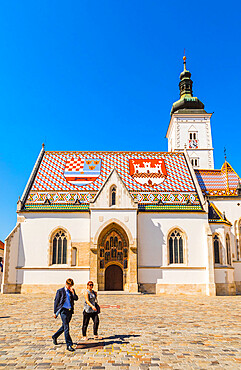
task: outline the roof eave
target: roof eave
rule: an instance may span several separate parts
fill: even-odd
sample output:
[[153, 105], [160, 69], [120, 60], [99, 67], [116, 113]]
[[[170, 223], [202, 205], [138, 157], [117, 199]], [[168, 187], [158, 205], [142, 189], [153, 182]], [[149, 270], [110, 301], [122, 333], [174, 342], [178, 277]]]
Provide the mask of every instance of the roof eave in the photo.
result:
[[42, 145], [42, 148], [39, 154], [32, 171], [21, 198], [20, 199], [20, 206], [18, 210], [19, 211], [21, 211], [24, 206], [25, 203], [32, 186], [36, 176], [41, 163], [42, 159], [44, 155], [45, 151], [44, 145]]

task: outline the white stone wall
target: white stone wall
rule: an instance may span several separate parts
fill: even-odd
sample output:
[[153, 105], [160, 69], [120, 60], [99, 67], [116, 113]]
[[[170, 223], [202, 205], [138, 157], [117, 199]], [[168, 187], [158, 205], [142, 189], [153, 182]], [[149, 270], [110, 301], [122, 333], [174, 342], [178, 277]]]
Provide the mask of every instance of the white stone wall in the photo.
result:
[[17, 272], [17, 279], [19, 283], [24, 284], [38, 285], [39, 284], [49, 285], [58, 284], [64, 284], [67, 278], [72, 278], [76, 284], [85, 284], [89, 279], [89, 268], [54, 268], [50, 267], [47, 269], [42, 268], [18, 269]]
[[[17, 282], [21, 284], [23, 283], [30, 284], [36, 283], [43, 284], [47, 281], [53, 284], [58, 282], [59, 278], [64, 282], [65, 276], [69, 277], [78, 274], [78, 280], [82, 280], [82, 275], [85, 283], [89, 275], [88, 266], [82, 266], [88, 269], [84, 271], [74, 271], [71, 267], [70, 254], [71, 242], [89, 242], [90, 232], [90, 220], [88, 212], [82, 213], [65, 212], [57, 213], [27, 213], [21, 215], [25, 217], [25, 221], [21, 223], [21, 231], [19, 236], [17, 260], [15, 264], [11, 263], [11, 271], [15, 270], [15, 266], [22, 269], [17, 269]], [[62, 228], [69, 233], [70, 239], [68, 244], [67, 261], [67, 265], [62, 265], [63, 269], [57, 269], [49, 265], [49, 261], [50, 245], [49, 241], [52, 234], [57, 228]]]
[[[110, 176], [92, 204], [90, 205], [91, 213], [91, 239], [92, 243], [96, 244], [101, 231], [111, 222], [115, 222], [121, 226], [126, 232], [131, 244], [137, 237], [137, 204], [133, 200], [115, 169], [114, 168]], [[116, 187], [116, 204], [111, 206], [111, 195], [110, 191], [113, 185]]]
[[[229, 198], [225, 199], [226, 198], [220, 199], [222, 198], [218, 199], [212, 200], [212, 201], [217, 207], [221, 213], [225, 212], [225, 215], [228, 221], [230, 221], [232, 224], [230, 228], [231, 248], [232, 254], [233, 259], [237, 260], [238, 258], [241, 259], [240, 250], [239, 252], [239, 256], [237, 249], [239, 236], [240, 238], [238, 227], [238, 223], [241, 219], [241, 201], [238, 199], [233, 199]], [[241, 248], [241, 246], [238, 247]]]
[[137, 215], [136, 210], [128, 210], [96, 209], [91, 210], [91, 240], [95, 241], [97, 242], [96, 238], [104, 228], [110, 224], [111, 222], [115, 222], [121, 226], [127, 232], [127, 236], [132, 238], [133, 241], [137, 235]]
[[[199, 160], [199, 168], [204, 169], [213, 169], [214, 167], [213, 151], [210, 121], [210, 114], [205, 114], [201, 115], [197, 114], [193, 115], [189, 114], [185, 115], [181, 114], [179, 115], [177, 114], [172, 116], [169, 127], [167, 135], [168, 141], [168, 151], [183, 151], [186, 145], [186, 147], [190, 158], [198, 156]], [[189, 149], [189, 132], [197, 132], [198, 148], [193, 149]]]
[[[203, 213], [177, 213], [139, 213], [138, 218], [138, 282], [142, 283], [155, 282], [159, 279], [159, 283], [167, 284], [176, 283], [204, 283], [206, 278], [205, 269], [208, 263], [207, 250], [207, 237], [206, 233], [207, 223], [207, 214]], [[168, 265], [168, 249], [167, 240], [169, 232], [176, 227], [185, 233], [185, 241], [184, 252], [186, 257], [184, 263], [179, 265], [176, 264]]]

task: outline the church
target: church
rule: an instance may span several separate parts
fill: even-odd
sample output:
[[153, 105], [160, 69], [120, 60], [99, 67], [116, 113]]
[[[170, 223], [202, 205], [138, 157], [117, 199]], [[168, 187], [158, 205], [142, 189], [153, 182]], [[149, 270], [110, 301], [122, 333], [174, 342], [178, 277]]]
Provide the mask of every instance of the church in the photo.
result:
[[234, 295], [241, 292], [241, 186], [240, 177], [226, 160], [221, 169], [214, 169], [211, 123], [211, 114], [206, 112], [203, 104], [198, 98], [193, 96], [191, 74], [186, 68], [186, 58], [184, 57], [184, 69], [180, 76], [180, 98], [172, 106], [171, 117], [167, 131], [168, 152], [147, 152], [47, 151], [43, 145], [21, 198], [17, 204], [17, 224], [5, 241], [3, 278], [1, 288], [1, 293], [21, 293], [53, 291], [62, 286], [67, 278], [73, 277], [77, 290], [85, 287], [88, 280], [93, 280], [97, 291], [123, 291], [127, 293], [183, 294], [188, 295]]

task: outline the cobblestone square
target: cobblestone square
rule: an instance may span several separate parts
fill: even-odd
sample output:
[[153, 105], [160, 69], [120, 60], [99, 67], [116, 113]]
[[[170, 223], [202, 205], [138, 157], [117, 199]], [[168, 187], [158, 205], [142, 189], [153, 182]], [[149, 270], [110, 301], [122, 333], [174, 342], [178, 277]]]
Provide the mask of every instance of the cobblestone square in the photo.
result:
[[83, 299], [81, 295], [75, 306], [75, 313], [71, 322], [71, 335], [74, 342], [77, 346], [75, 353], [69, 353], [66, 349], [63, 334], [59, 339], [59, 345], [54, 346], [51, 337], [60, 325], [62, 320], [53, 318], [53, 305], [54, 295], [41, 295], [28, 294], [24, 295], [0, 295], [0, 320], [1, 324], [0, 343], [0, 368], [13, 369], [146, 369], [162, 368], [167, 369], [205, 369], [220, 368], [241, 369], [241, 351], [240, 347], [241, 331], [241, 296], [217, 297], [199, 297], [140, 295], [99, 295], [99, 301], [101, 308], [99, 334], [103, 336], [103, 340], [93, 341], [91, 321], [89, 326], [88, 333], [90, 339], [86, 342], [81, 341], [81, 334]]

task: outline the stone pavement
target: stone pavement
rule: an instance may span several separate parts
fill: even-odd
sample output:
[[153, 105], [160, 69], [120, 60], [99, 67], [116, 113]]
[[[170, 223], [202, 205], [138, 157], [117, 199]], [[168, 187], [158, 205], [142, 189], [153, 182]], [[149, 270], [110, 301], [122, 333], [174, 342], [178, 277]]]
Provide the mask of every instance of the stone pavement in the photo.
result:
[[0, 295], [0, 321], [1, 325], [0, 340], [0, 369], [131, 369], [153, 369], [157, 368], [172, 369], [241, 369], [241, 296], [223, 297], [194, 297], [142, 295], [99, 295], [99, 302], [102, 307], [100, 318], [100, 327], [99, 334], [103, 335], [103, 340], [97, 341], [93, 340], [91, 323], [88, 332], [91, 339], [87, 342], [81, 342], [81, 330], [83, 297], [76, 304], [75, 314], [71, 323], [71, 334], [74, 342], [78, 343], [76, 351], [72, 353], [66, 351], [63, 335], [59, 339], [59, 345], [53, 346], [51, 337], [60, 325], [61, 319], [56, 320], [52, 317], [53, 309], [53, 295], [27, 295]]

